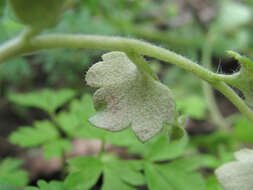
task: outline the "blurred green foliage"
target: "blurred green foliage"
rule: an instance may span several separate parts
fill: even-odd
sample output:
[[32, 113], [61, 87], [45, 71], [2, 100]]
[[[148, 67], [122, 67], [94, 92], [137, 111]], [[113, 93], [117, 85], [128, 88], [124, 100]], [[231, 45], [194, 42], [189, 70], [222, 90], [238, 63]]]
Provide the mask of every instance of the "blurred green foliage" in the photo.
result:
[[[9, 189], [13, 188], [11, 186], [15, 187], [20, 187], [24, 186], [28, 184], [28, 172], [25, 171], [19, 168], [24, 163], [20, 160], [12, 158], [6, 158], [5, 160], [0, 163], [0, 187], [9, 188]], [[9, 184], [11, 185], [10, 188], [8, 184]]]
[[[218, 190], [222, 189], [211, 171], [224, 163], [233, 159], [232, 153], [245, 145], [252, 146], [253, 140], [252, 126], [246, 118], [240, 116], [236, 118], [232, 128], [227, 131], [218, 130], [186, 137], [183, 141], [172, 142], [163, 135], [158, 136], [144, 144], [140, 143], [130, 129], [117, 133], [113, 133], [96, 128], [87, 121], [95, 112], [89, 90], [83, 79], [86, 71], [92, 63], [96, 63], [103, 52], [99, 51], [69, 50], [65, 49], [45, 51], [8, 61], [0, 66], [0, 87], [1, 101], [7, 101], [14, 107], [17, 115], [21, 114], [19, 107], [27, 111], [23, 114], [30, 114], [28, 107], [34, 107], [45, 112], [49, 116], [28, 126], [22, 126], [9, 137], [10, 142], [24, 148], [33, 147], [39, 147], [43, 149], [45, 158], [60, 157], [72, 150], [72, 140], [78, 138], [99, 140], [117, 147], [124, 147], [132, 159], [125, 160], [115, 153], [109, 153], [92, 157], [81, 157], [73, 158], [68, 161], [68, 174], [63, 182], [53, 182], [38, 181], [38, 187], [26, 187], [25, 190], [61, 190], [68, 189], [79, 190], [92, 188], [103, 177], [103, 190], [112, 189], [133, 190], [140, 186], [147, 185], [150, 190], [197, 189]], [[215, 34], [213, 58], [218, 62], [214, 69], [221, 72], [218, 66], [221, 62], [225, 64], [230, 61], [225, 55], [224, 50], [235, 50], [253, 57], [252, 15], [253, 5], [252, 0], [245, 0], [241, 2], [232, 0], [208, 1], [208, 9], [213, 15], [207, 22], [195, 17], [195, 9], [190, 8], [186, 9], [176, 1], [170, 0], [155, 1], [151, 0], [82, 0], [77, 2], [65, 12], [60, 23], [54, 28], [47, 30], [43, 33], [77, 33], [134, 37], [147, 40], [176, 51], [197, 62], [200, 58], [200, 54], [209, 28], [215, 28]], [[209, 117], [208, 109], [199, 79], [173, 66], [167, 66], [161, 62], [151, 60], [154, 70], [159, 76], [161, 80], [173, 90], [179, 113], [188, 115], [189, 119], [208, 123]], [[7, 190], [14, 190], [18, 187], [26, 186], [28, 182], [27, 172], [19, 169], [23, 162], [7, 158], [0, 161], [0, 189]], [[4, 42], [16, 36], [23, 28], [4, 1], [0, 1], [0, 43]], [[37, 91], [43, 87], [47, 89]], [[60, 90], [51, 90], [56, 88]]]

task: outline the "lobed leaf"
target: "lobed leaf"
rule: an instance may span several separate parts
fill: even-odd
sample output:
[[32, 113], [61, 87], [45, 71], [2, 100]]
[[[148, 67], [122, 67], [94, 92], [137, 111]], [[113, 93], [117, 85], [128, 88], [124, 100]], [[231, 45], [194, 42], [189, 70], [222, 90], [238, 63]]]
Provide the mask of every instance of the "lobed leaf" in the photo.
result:
[[66, 178], [65, 183], [65, 187], [68, 189], [78, 190], [89, 189], [93, 187], [95, 185], [99, 178], [102, 173], [103, 167], [101, 161], [96, 158], [90, 157], [75, 157], [77, 158], [73, 158], [68, 161], [71, 169], [72, 170], [69, 176]]
[[[11, 158], [7, 158], [1, 162], [0, 165], [0, 181], [2, 181], [8, 184], [4, 184], [0, 182], [0, 187], [2, 186], [8, 189], [9, 187], [11, 190], [11, 186], [20, 187], [21, 187], [27, 184], [28, 182], [28, 172], [27, 172], [18, 168], [24, 163], [20, 160]], [[2, 190], [1, 187], [0, 189]]]
[[178, 156], [182, 156], [185, 150], [188, 140], [186, 137], [179, 141], [175, 141], [171, 142], [169, 140], [166, 136], [162, 135], [153, 142], [147, 147], [148, 149], [144, 156], [147, 160], [154, 161], [164, 161], [174, 159], [180, 157]]
[[14, 144], [16, 144], [22, 147], [32, 147], [44, 144], [56, 139], [59, 137], [59, 134], [57, 130], [53, 124], [51, 122], [47, 121], [39, 121], [41, 122], [36, 122], [34, 123], [34, 127], [21, 127], [16, 131], [13, 132], [9, 138], [9, 141]]
[[135, 186], [139, 186], [145, 184], [144, 176], [143, 175], [140, 171], [142, 167], [140, 166], [141, 162], [133, 161], [111, 161], [106, 163], [105, 162], [104, 171], [104, 179], [103, 177], [104, 182], [102, 188], [102, 190], [120, 189], [127, 190], [136, 190]]
[[28, 93], [12, 94], [9, 96], [9, 100], [13, 102], [22, 106], [31, 107], [35, 107], [43, 110], [50, 113], [55, 113], [56, 109], [62, 106], [70, 100], [75, 96], [75, 92], [73, 90], [69, 89], [63, 89], [56, 91], [48, 89], [45, 89], [40, 91]]
[[86, 94], [79, 100], [73, 100], [70, 104], [70, 110], [69, 112], [65, 112], [65, 111], [58, 114], [56, 119], [58, 124], [61, 128], [68, 136], [73, 137], [91, 138], [100, 139], [104, 139], [105, 133], [105, 131], [103, 131], [97, 128], [93, 127], [87, 119], [93, 115], [94, 115], [95, 111], [92, 100], [91, 96]]
[[90, 122], [96, 126], [105, 129], [113, 131], [119, 131], [126, 128], [131, 125], [137, 137], [142, 141], [146, 141], [162, 130], [164, 123], [170, 124], [174, 122], [175, 114], [175, 105], [170, 91], [167, 87], [155, 80], [151, 76], [139, 71], [135, 64], [122, 52], [114, 52], [103, 55], [103, 61], [95, 64], [89, 70], [86, 76], [87, 84], [93, 87], [99, 88], [94, 95], [94, 102], [97, 112], [94, 116], [90, 118]]
[[216, 157], [211, 155], [206, 155], [202, 154], [204, 155], [197, 155], [189, 157], [183, 158], [178, 159], [169, 164], [171, 166], [182, 170], [191, 172], [192, 171], [199, 169], [203, 167], [208, 168], [212, 168], [210, 169], [216, 168], [219, 164]]
[[155, 189], [164, 190], [192, 190], [199, 189], [205, 189], [205, 184], [203, 178], [198, 174], [194, 172], [188, 172], [179, 168], [171, 166], [167, 164], [160, 165], [149, 163], [148, 162], [145, 166], [145, 174], [147, 177], [148, 186], [150, 190], [157, 190]]
[[[140, 172], [143, 168], [142, 164], [143, 165], [141, 161], [130, 160], [128, 161], [113, 161], [105, 164], [105, 170], [106, 171], [109, 170], [107, 171], [111, 174], [113, 174], [118, 177], [114, 177], [122, 183], [132, 184], [130, 185], [134, 186], [140, 186], [145, 184], [145, 180], [143, 174]], [[106, 172], [105, 173], [106, 176]]]
[[69, 160], [69, 162], [71, 173], [67, 178], [65, 182], [65, 187], [75, 190], [91, 189], [97, 182], [100, 176], [103, 174], [103, 181], [102, 190], [120, 189], [127, 190], [136, 190], [135, 186], [145, 185], [145, 180], [143, 175], [141, 172], [142, 166], [142, 162], [133, 160], [129, 161], [120, 161], [107, 155], [101, 158], [89, 157], [77, 157]]
[[39, 180], [38, 183], [38, 187], [34, 187], [28, 186], [30, 187], [25, 187], [24, 190], [67, 190], [69, 189], [65, 189], [64, 184], [62, 182], [54, 181], [48, 183], [42, 180]]
[[72, 149], [72, 145], [70, 141], [71, 140], [65, 139], [56, 139], [54, 140], [49, 142], [43, 145], [44, 155], [45, 158], [50, 158], [57, 157], [61, 158], [64, 153], [67, 153], [71, 151]]

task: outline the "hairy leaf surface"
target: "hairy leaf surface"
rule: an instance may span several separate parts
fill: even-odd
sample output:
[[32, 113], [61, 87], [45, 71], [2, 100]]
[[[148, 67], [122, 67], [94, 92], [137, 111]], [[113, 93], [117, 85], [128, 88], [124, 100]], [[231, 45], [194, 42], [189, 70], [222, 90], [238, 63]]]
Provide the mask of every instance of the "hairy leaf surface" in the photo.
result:
[[136, 66], [124, 53], [118, 52], [114, 52], [103, 55], [103, 61], [97, 63], [89, 69], [86, 78], [88, 85], [99, 88], [94, 95], [94, 101], [97, 112], [94, 116], [89, 119], [91, 123], [98, 127], [113, 131], [119, 131], [126, 128], [131, 125], [137, 137], [142, 141], [146, 141], [159, 132], [165, 123], [171, 124], [174, 120], [175, 114], [175, 105], [170, 90], [164, 85], [155, 80], [150, 76], [138, 70]]
[[253, 151], [248, 149], [243, 149], [243, 150], [236, 152], [235, 155], [236, 161], [231, 162], [226, 164], [222, 166], [216, 170], [216, 176], [217, 176], [220, 183], [221, 183], [225, 190], [252, 190], [253, 188], [253, 180], [252, 182], [253, 174], [253, 169], [252, 171], [253, 165]]

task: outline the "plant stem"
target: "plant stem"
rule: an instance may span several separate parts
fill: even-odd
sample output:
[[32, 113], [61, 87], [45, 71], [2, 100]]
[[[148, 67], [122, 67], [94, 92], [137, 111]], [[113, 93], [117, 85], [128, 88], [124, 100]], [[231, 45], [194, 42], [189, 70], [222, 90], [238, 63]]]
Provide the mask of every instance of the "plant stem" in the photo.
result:
[[100, 149], [98, 153], [98, 157], [101, 157], [105, 151], [105, 147], [106, 143], [105, 140], [101, 140], [101, 145]]
[[[61, 173], [61, 178], [64, 179], [66, 177], [67, 173], [67, 156], [65, 150], [62, 150], [61, 159], [62, 168]], [[63, 130], [62, 130], [57, 122], [55, 113], [54, 112], [50, 112], [49, 115], [51, 120], [58, 130], [62, 138], [66, 138], [67, 136]]]
[[143, 41], [133, 39], [117, 37], [110, 37], [91, 35], [70, 35], [58, 34], [56, 35], [49, 35], [39, 36], [35, 38], [31, 41], [31, 49], [35, 51], [46, 49], [65, 48], [79, 48], [84, 49], [107, 50], [116, 50], [126, 52], [135, 52], [136, 54], [149, 56], [167, 62], [174, 64], [188, 71], [193, 73], [198, 76], [202, 79], [210, 82], [217, 81], [230, 81], [234, 79], [234, 75], [230, 75], [216, 74], [188, 59], [171, 51], [151, 44]]
[[[204, 95], [207, 101], [207, 103], [210, 113], [212, 121], [219, 129], [223, 130], [227, 130], [230, 126], [230, 125], [225, 119], [220, 111], [216, 102], [214, 90], [212, 88], [209, 84], [203, 81], [202, 84]], [[211, 61], [212, 52], [213, 46], [213, 40], [215, 39], [216, 33], [213, 32], [212, 27], [208, 33], [207, 32], [207, 37], [203, 47], [202, 50], [202, 62], [203, 66], [204, 66], [210, 70], [212, 70]]]
[[143, 41], [133, 39], [118, 37], [110, 37], [95, 35], [82, 35], [60, 34], [56, 34], [54, 35], [43, 35], [31, 38], [29, 41], [24, 41], [21, 37], [11, 41], [5, 44], [0, 47], [0, 64], [6, 60], [25, 53], [31, 53], [36, 51], [48, 49], [63, 48], [77, 48], [82, 49], [105, 50], [114, 51], [116, 50], [126, 52], [135, 52], [136, 54], [149, 56], [167, 62], [174, 64], [180, 67], [189, 72], [191, 72], [212, 85], [227, 97], [240, 111], [246, 115], [253, 124], [253, 113], [240, 97], [230, 88], [224, 82], [232, 84], [238, 74], [238, 73], [231, 75], [218, 74], [214, 73], [192, 61], [169, 50], [151, 44]]
[[138, 54], [129, 52], [128, 54], [127, 52], [127, 56], [133, 61], [140, 71], [142, 71], [146, 73], [156, 80], [158, 80], [158, 78], [149, 65], [143, 57]]
[[252, 111], [240, 97], [235, 93], [233, 89], [223, 82], [216, 82], [218, 83], [213, 83], [212, 86], [216, 88], [218, 90], [227, 98], [237, 107], [239, 111], [245, 115], [251, 122], [253, 125], [253, 113]]
[[22, 33], [21, 34], [21, 35], [16, 38], [5, 43], [1, 45], [0, 46], [0, 64], [7, 60], [8, 59], [15, 57], [18, 55], [21, 55], [26, 53], [30, 53], [32, 50], [30, 46], [29, 45], [29, 40], [41, 31], [32, 28], [30, 27], [26, 27]]
[[91, 49], [96, 50], [116, 50], [126, 52], [134, 52], [140, 55], [145, 55], [151, 57], [156, 58], [160, 60], [174, 64], [188, 71], [193, 73], [202, 79], [209, 82], [220, 81], [229, 81], [234, 80], [235, 75], [230, 75], [218, 74], [214, 73], [192, 61], [169, 50], [153, 45], [149, 43], [138, 40], [118, 37], [110, 37], [91, 35], [78, 35], [58, 34], [56, 35], [44, 35], [36, 37], [30, 40], [29, 44], [22, 43], [18, 41], [16, 43], [12, 41], [0, 48], [0, 63], [8, 59], [23, 53], [30, 53], [36, 51], [48, 49], [65, 48]]

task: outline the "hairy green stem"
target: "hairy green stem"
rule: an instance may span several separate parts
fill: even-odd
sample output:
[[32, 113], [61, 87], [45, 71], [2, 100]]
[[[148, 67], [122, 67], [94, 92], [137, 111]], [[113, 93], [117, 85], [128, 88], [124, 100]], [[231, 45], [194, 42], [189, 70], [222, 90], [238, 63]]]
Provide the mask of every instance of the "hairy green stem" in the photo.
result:
[[234, 76], [230, 75], [217, 74], [212, 72], [184, 57], [166, 49], [159, 47], [143, 41], [132, 39], [117, 37], [110, 37], [90, 35], [70, 35], [58, 34], [56, 35], [46, 35], [37, 37], [32, 40], [30, 46], [34, 51], [39, 50], [47, 49], [64, 48], [77, 48], [84, 49], [107, 50], [116, 50], [126, 52], [134, 52], [140, 55], [145, 55], [151, 57], [156, 58], [160, 60], [174, 64], [186, 70], [187, 71], [191, 72], [200, 77], [200, 78], [209, 82], [218, 81], [228, 81], [233, 80]]
[[17, 56], [18, 55], [29, 53], [32, 51], [31, 47], [29, 44], [29, 40], [41, 31], [30, 27], [26, 27], [22, 33], [16, 38], [5, 43], [1, 45], [0, 46], [0, 64], [9, 59]]
[[232, 89], [224, 83], [230, 83], [234, 81], [238, 74], [229, 75], [219, 74], [214, 73], [192, 61], [184, 57], [166, 49], [151, 44], [143, 41], [133, 39], [118, 37], [110, 37], [94, 35], [82, 35], [60, 34], [56, 34], [54, 35], [43, 35], [31, 38], [30, 40], [24, 40], [20, 37], [5, 44], [0, 47], [0, 64], [8, 59], [9, 59], [22, 54], [35, 52], [41, 50], [60, 48], [75, 48], [84, 49], [105, 50], [114, 51], [116, 50], [126, 52], [135, 52], [136, 54], [143, 55], [155, 58], [169, 63], [174, 64], [184, 69], [189, 72], [191, 72], [212, 85], [216, 88], [235, 104], [235, 106], [243, 113], [253, 122], [253, 113], [244, 102], [240, 97], [238, 97]]
[[145, 60], [143, 57], [138, 54], [130, 52], [126, 54], [128, 55], [127, 56], [133, 61], [140, 71], [143, 71], [152, 77], [156, 80], [158, 80], [158, 78], [149, 65]]
[[[4, 45], [0, 49], [0, 63], [8, 59], [20, 54], [25, 53], [30, 53], [36, 51], [48, 49], [63, 48], [77, 48], [84, 49], [107, 50], [116, 50], [126, 52], [134, 52], [140, 55], [144, 55], [156, 58], [160, 60], [174, 64], [188, 71], [193, 73], [202, 79], [209, 82], [218, 81], [229, 81], [233, 80], [234, 76], [230, 75], [216, 74], [184, 57], [166, 49], [159, 47], [143, 41], [132, 39], [117, 37], [110, 37], [91, 35], [72, 35], [59, 34], [55, 35], [44, 35], [36, 37], [30, 40], [29, 44], [24, 43], [23, 41], [18, 38], [16, 42], [10, 42]], [[4, 56], [2, 54], [8, 54]]]

